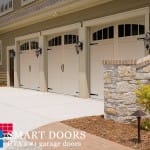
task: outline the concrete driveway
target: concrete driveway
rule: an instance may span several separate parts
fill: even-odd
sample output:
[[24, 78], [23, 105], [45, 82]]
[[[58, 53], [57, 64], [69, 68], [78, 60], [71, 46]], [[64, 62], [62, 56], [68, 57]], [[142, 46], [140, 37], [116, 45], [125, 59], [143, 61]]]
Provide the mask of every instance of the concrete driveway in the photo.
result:
[[63, 95], [61, 95], [53, 93], [44, 93], [36, 91], [29, 90], [23, 89], [10, 88], [6, 87], [1, 87], [0, 90], [0, 123], [13, 123], [14, 125], [14, 130], [17, 131], [26, 132], [32, 130], [45, 124], [63, 120], [85, 116], [98, 115], [103, 114], [104, 110], [104, 105], [102, 101], [98, 101], [89, 99], [84, 99]]

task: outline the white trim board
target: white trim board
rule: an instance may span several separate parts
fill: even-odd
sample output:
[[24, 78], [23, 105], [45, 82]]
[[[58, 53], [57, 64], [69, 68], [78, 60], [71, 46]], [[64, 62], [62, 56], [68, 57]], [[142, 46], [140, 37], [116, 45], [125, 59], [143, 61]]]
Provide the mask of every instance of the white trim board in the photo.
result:
[[20, 36], [15, 38], [15, 42], [22, 41], [22, 40], [26, 40], [34, 38], [40, 37], [40, 32], [36, 32], [38, 33], [27, 34], [29, 35]]
[[81, 27], [81, 23], [77, 23], [69, 25], [68, 25], [55, 28], [47, 30], [41, 32], [41, 36], [42, 34], [44, 36], [53, 34], [58, 33], [69, 31], [76, 30], [74, 29], [79, 29]]
[[150, 30], [149, 29], [149, 7], [146, 7], [142, 8], [133, 10], [120, 13], [108, 16], [102, 17], [103, 18], [98, 18], [86, 21], [83, 22], [83, 26], [85, 27], [89, 27], [98, 25], [103, 24], [115, 22], [121, 20], [127, 19], [129, 18], [133, 18], [139, 16], [145, 16], [145, 23], [146, 31]]

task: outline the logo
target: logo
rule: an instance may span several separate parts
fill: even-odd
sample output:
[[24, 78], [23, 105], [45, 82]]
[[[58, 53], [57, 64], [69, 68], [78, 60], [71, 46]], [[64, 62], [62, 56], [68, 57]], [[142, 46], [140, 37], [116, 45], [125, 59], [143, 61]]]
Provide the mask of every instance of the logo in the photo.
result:
[[0, 123], [0, 148], [3, 148], [4, 144], [4, 139], [2, 138], [10, 136], [12, 134], [13, 130], [13, 124], [11, 123]]

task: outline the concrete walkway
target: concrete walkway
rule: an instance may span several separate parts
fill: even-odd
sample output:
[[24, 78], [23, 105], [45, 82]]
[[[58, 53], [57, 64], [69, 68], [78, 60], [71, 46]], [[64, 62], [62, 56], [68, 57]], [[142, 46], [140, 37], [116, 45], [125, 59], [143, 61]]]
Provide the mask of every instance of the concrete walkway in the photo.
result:
[[[75, 129], [71, 127], [61, 123], [57, 122], [57, 123], [50, 124], [39, 128], [31, 132], [30, 133], [30, 137], [32, 137], [32, 134], [36, 132], [36, 133], [45, 132], [43, 135], [42, 139], [40, 134], [38, 134], [38, 137], [34, 140], [30, 140], [31, 143], [28, 143], [30, 142], [26, 140], [23, 142], [26, 142], [28, 146], [28, 144], [30, 144], [33, 142], [35, 146], [29, 146], [23, 147], [11, 146], [5, 149], [6, 150], [133, 150], [130, 148], [111, 141], [96, 136], [91, 134], [85, 133], [83, 131]], [[85, 135], [84, 138], [82, 135], [81, 137], [81, 133]], [[52, 133], [50, 137], [50, 132]], [[55, 132], [55, 136], [54, 138], [54, 134]]]
[[[34, 131], [45, 131], [47, 132], [52, 131], [56, 133], [57, 133], [60, 131], [62, 131], [64, 134], [65, 136], [65, 133], [70, 132], [72, 136], [71, 140], [66, 140], [68, 139], [64, 138], [60, 140], [59, 141], [57, 137], [53, 142], [60, 142], [60, 145], [57, 147], [52, 146], [42, 147], [42, 150], [77, 150], [133, 150], [125, 146], [121, 145], [117, 143], [115, 143], [97, 136], [91, 134], [85, 133], [85, 140], [83, 137], [83, 139], [79, 136], [78, 136], [74, 139], [73, 140], [74, 136], [72, 135], [75, 131], [79, 135], [81, 134], [81, 130], [78, 130], [69, 126], [58, 122], [59, 123], [55, 123], [44, 126]], [[37, 142], [49, 142], [49, 140], [37, 140]], [[48, 139], [48, 137], [45, 138]], [[60, 137], [60, 134], [59, 135]], [[78, 139], [79, 138], [81, 139]], [[74, 146], [71, 146], [72, 145]]]
[[104, 110], [104, 105], [102, 101], [98, 101], [89, 99], [88, 100], [74, 97], [70, 96], [62, 95], [51, 93], [44, 93], [37, 91], [22, 89], [11, 88], [5, 87], [0, 87], [0, 115], [1, 113], [0, 122], [3, 123], [13, 123], [14, 125], [14, 130], [16, 131], [27, 132], [36, 128], [43, 125], [54, 122], [59, 121], [85, 116], [98, 115], [103, 114]]

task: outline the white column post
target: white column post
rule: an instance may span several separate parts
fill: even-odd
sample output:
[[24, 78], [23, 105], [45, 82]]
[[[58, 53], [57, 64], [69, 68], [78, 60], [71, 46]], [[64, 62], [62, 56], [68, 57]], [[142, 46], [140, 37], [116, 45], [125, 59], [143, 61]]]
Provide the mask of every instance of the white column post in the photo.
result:
[[[145, 32], [149, 32], [150, 30], [149, 23], [150, 25], [150, 12], [148, 7], [147, 10], [145, 14]], [[147, 49], [145, 47], [145, 55], [149, 55], [149, 53]]]
[[149, 26], [150, 22], [149, 16], [150, 18], [149, 12], [150, 14], [149, 8], [147, 8], [147, 10], [145, 14], [145, 32], [149, 32], [150, 30]]
[[9, 48], [7, 46], [7, 85], [9, 88], [10, 84], [10, 65], [9, 62], [10, 64], [9, 57]]
[[19, 88], [20, 86], [20, 62], [19, 49], [19, 42], [16, 41], [15, 44], [15, 52], [14, 65], [14, 87]]
[[80, 51], [79, 56], [79, 96], [82, 98], [89, 98], [89, 53], [88, 38], [89, 37], [88, 34], [88, 29], [85, 27], [80, 27], [79, 32], [79, 39], [82, 43], [83, 41], [83, 49], [84, 50]]
[[46, 40], [47, 42], [46, 37], [42, 36], [40, 36], [39, 39], [39, 46], [42, 50], [42, 54], [40, 56], [40, 91], [45, 92], [47, 92], [47, 86], [48, 82], [47, 77], [47, 45]]

